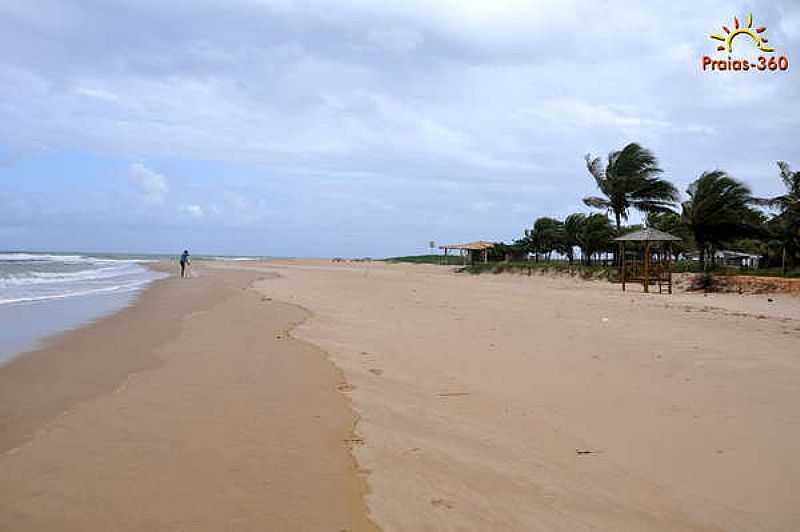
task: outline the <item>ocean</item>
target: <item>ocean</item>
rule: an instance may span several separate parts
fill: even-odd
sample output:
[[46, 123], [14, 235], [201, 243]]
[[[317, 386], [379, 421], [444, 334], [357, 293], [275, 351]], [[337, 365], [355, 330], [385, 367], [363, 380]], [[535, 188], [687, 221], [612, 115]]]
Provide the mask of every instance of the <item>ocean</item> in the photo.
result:
[[167, 275], [149, 270], [145, 264], [158, 258], [140, 256], [110, 255], [59, 254], [4, 252], [0, 254], [0, 365], [8, 361], [17, 353], [37, 347], [41, 340], [48, 336], [80, 326], [108, 313], [118, 310], [130, 303], [133, 297], [149, 283]]

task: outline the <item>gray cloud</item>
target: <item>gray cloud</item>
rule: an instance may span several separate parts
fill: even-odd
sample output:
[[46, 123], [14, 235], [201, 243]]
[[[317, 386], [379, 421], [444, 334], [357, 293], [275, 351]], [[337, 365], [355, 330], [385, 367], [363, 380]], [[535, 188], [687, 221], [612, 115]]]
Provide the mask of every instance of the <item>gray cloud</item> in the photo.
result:
[[162, 175], [148, 168], [140, 163], [135, 163], [130, 166], [130, 180], [137, 188], [143, 199], [148, 203], [153, 203], [158, 204], [163, 203], [167, 194], [169, 189], [166, 178]]
[[[79, 2], [32, 1], [0, 4], [0, 47], [9, 51], [0, 60], [0, 153], [36, 153], [42, 145], [55, 152], [79, 152], [117, 159], [123, 167], [142, 161], [174, 161], [176, 176], [151, 163], [129, 171], [153, 207], [168, 198], [155, 176], [170, 175], [170, 195], [180, 186], [179, 208], [188, 223], [257, 228], [289, 223], [288, 233], [327, 228], [319, 246], [378, 254], [405, 250], [429, 239], [512, 238], [538, 214], [566, 215], [592, 187], [581, 158], [587, 152], [602, 154], [637, 139], [658, 153], [666, 172], [682, 188], [703, 170], [720, 166], [750, 183], [761, 194], [776, 190], [775, 159], [800, 160], [794, 133], [800, 125], [800, 86], [794, 66], [787, 73], [704, 73], [699, 71], [699, 55], [714, 52], [708, 34], [747, 10], [768, 27], [770, 42], [794, 61], [800, 41], [800, 8], [794, 1], [755, 1], [746, 6], [715, 0], [700, 5], [686, 0], [660, 4], [625, 1], [544, 1], [410, 0], [405, 2], [250, 0], [174, 2], [94, 0]], [[144, 210], [130, 205], [132, 222]], [[79, 167], [63, 168], [80, 180]]]

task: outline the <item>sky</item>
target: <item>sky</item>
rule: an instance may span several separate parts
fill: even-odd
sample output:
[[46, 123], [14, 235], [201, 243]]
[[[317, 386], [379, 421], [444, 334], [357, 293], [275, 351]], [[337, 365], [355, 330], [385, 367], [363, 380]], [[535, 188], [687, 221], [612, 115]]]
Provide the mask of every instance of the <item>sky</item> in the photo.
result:
[[[800, 2], [794, 0], [751, 1], [453, 0], [248, 0], [0, 1], [0, 249], [100, 251], [172, 253], [187, 248], [197, 254], [293, 256], [392, 256], [427, 252], [430, 243], [515, 240], [537, 217], [589, 212], [580, 199], [597, 192], [583, 160], [587, 152], [600, 157], [635, 140], [655, 152], [666, 177], [682, 190], [703, 171], [720, 168], [748, 184], [757, 196], [782, 192], [776, 162], [783, 159], [800, 169]], [[749, 14], [763, 27], [776, 56], [787, 55], [790, 66], [786, 72], [702, 72], [700, 56], [724, 57], [709, 36]], [[754, 57], [761, 54], [747, 39], [738, 39], [732, 56]]]

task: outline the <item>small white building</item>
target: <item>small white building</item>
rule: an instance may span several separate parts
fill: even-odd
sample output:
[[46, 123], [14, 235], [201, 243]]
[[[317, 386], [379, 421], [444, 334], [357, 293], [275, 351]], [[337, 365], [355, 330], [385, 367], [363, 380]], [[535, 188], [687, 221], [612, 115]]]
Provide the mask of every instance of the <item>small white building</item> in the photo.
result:
[[[714, 263], [721, 266], [743, 269], [758, 269], [761, 257], [760, 255], [739, 252], [728, 250], [719, 250], [714, 253]], [[691, 252], [686, 255], [693, 261], [699, 261], [699, 255], [695, 252]]]
[[740, 252], [724, 250], [720, 250], [715, 253], [716, 262], [725, 266], [732, 267], [737, 267], [741, 269], [757, 269], [760, 261], [760, 255], [751, 254]]

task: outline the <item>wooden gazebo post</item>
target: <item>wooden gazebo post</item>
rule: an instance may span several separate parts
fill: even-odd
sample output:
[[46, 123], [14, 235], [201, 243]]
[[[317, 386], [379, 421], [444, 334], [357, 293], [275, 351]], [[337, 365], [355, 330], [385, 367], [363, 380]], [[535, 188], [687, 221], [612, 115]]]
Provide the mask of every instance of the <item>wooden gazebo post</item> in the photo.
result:
[[625, 291], [626, 289], [626, 279], [625, 248], [624, 241], [621, 241], [619, 248], [621, 252], [621, 270], [622, 286], [622, 290]]
[[671, 268], [672, 268], [671, 264], [673, 255], [672, 250], [672, 243], [671, 241], [667, 243], [667, 250], [668, 256], [667, 261], [667, 265], [669, 277], [668, 288], [668, 293], [672, 295], [672, 272]]
[[647, 293], [649, 292], [649, 278], [650, 256], [650, 240], [645, 241], [644, 262], [644, 292]]

